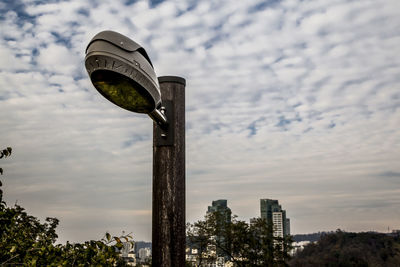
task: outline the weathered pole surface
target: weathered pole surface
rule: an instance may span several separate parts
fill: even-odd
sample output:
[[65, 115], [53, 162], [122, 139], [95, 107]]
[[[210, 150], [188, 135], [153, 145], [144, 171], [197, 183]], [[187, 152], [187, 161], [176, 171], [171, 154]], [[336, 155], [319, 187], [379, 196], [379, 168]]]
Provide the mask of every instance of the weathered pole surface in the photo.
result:
[[165, 106], [167, 117], [169, 124], [167, 129], [163, 129], [154, 122], [153, 131], [153, 181], [152, 246], [152, 267], [185, 267], [185, 245], [186, 241], [185, 226], [185, 79], [173, 76], [158, 77], [160, 85], [163, 106]]

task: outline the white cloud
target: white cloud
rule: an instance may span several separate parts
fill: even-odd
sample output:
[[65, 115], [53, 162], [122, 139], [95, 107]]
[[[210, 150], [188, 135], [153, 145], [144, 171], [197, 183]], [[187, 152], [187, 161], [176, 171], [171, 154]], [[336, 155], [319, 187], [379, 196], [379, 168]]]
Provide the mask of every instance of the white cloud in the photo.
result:
[[[371, 1], [284, 1], [257, 10], [247, 2], [165, 1], [152, 8], [147, 1], [138, 1], [128, 7], [121, 1], [71, 1], [38, 4], [33, 1], [25, 1], [25, 11], [31, 18], [18, 18], [20, 10], [8, 10], [1, 21], [0, 46], [0, 106], [2, 131], [1, 138], [4, 145], [11, 145], [16, 153], [2, 166], [7, 172], [5, 194], [7, 201], [17, 200], [38, 216], [58, 216], [61, 220], [60, 228], [62, 239], [92, 239], [109, 229], [131, 231], [140, 239], [150, 239], [151, 179], [151, 121], [144, 115], [131, 114], [112, 105], [95, 91], [86, 77], [83, 61], [86, 44], [97, 32], [107, 29], [116, 30], [131, 37], [145, 47], [152, 60], [158, 75], [180, 75], [187, 79], [186, 97], [187, 121], [187, 221], [199, 220], [212, 199], [227, 198], [234, 212], [244, 218], [258, 216], [259, 198], [277, 198], [287, 210], [295, 233], [342, 228], [360, 230], [382, 230], [399, 222], [400, 218], [393, 216], [384, 221], [375, 221], [368, 213], [392, 214], [399, 199], [392, 187], [374, 177], [377, 172], [398, 171], [400, 138], [397, 129], [400, 122], [399, 73], [400, 21], [397, 13], [399, 1], [387, 1], [383, 4]], [[102, 224], [98, 213], [116, 218]], [[89, 224], [95, 224], [92, 230], [84, 227]], [[363, 205], [370, 206], [367, 212], [363, 212]], [[308, 210], [307, 218], [299, 210]], [[347, 200], [348, 207], [344, 208], [343, 197]], [[325, 216], [328, 209], [333, 216]]]
[[[12, 49], [5, 46], [1, 46], [3, 47], [0, 47], [0, 55], [1, 59], [0, 66], [1, 69], [5, 69], [9, 71], [13, 71], [20, 70], [28, 69], [29, 59], [30, 58], [18, 56], [20, 57], [17, 57], [12, 51]], [[13, 46], [13, 44], [10, 45]]]
[[77, 56], [71, 51], [62, 45], [53, 44], [49, 44], [47, 47], [40, 49], [39, 55], [37, 59], [38, 64], [46, 71], [52, 73], [54, 72], [58, 74], [63, 74], [68, 76], [72, 76], [77, 67], [81, 62]]

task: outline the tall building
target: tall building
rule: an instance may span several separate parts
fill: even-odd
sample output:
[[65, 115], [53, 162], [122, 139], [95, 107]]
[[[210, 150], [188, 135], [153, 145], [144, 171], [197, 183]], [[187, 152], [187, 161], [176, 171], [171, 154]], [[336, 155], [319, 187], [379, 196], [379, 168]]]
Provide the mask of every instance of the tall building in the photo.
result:
[[266, 199], [260, 199], [260, 204], [261, 218], [267, 219], [267, 222], [272, 223], [274, 231], [274, 236], [283, 237], [290, 234], [290, 219], [286, 217], [286, 211], [282, 209], [281, 204], [280, 206], [278, 200]]
[[290, 235], [290, 219], [288, 218], [286, 218], [286, 223], [285, 221], [286, 227], [286, 234], [289, 235]]
[[273, 233], [274, 236], [283, 238], [284, 234], [283, 212], [279, 211], [275, 211], [277, 212], [272, 212]]
[[[217, 215], [216, 220], [217, 218], [216, 225], [217, 234], [215, 237], [216, 241], [222, 243], [227, 242], [223, 236], [224, 228], [226, 224], [231, 222], [231, 210], [227, 205], [227, 200], [223, 199], [218, 200], [212, 201], [212, 206], [208, 206], [208, 209], [207, 214], [213, 213], [217, 213]], [[216, 253], [218, 258], [222, 258], [225, 260], [229, 260], [230, 258], [227, 252], [224, 251], [220, 248], [216, 248]], [[219, 231], [222, 234], [218, 234]]]
[[209, 213], [213, 213], [218, 212], [222, 217], [219, 219], [221, 220], [225, 220], [225, 222], [230, 222], [231, 220], [231, 210], [227, 205], [227, 200], [223, 199], [218, 200], [212, 201], [212, 206], [208, 206], [208, 209], [207, 214]]

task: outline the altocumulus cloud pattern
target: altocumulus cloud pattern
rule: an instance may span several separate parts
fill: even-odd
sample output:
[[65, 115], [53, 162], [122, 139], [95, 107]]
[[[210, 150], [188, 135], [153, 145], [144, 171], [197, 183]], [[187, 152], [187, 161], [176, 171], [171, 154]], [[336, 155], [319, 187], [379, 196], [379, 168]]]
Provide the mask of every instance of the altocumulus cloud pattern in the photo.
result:
[[256, 1], [63, 1], [3, 0], [0, 4], [0, 104], [1, 146], [13, 146], [14, 156], [2, 162], [5, 197], [9, 203], [17, 202], [39, 217], [54, 216], [60, 219], [60, 241], [79, 241], [98, 238], [107, 230], [112, 232], [133, 231], [135, 239], [151, 240], [151, 202], [152, 126], [147, 117], [122, 110], [103, 99], [92, 87], [84, 70], [83, 62], [86, 43], [100, 30], [113, 30], [129, 36], [147, 49], [158, 75], [178, 75], [187, 79], [187, 221], [201, 219], [210, 201], [221, 198], [228, 199], [233, 212], [243, 219], [259, 216], [259, 198], [279, 199], [292, 219], [292, 232], [300, 233], [341, 228], [350, 231], [385, 230], [389, 227], [399, 227], [400, 183], [400, 136], [398, 128], [400, 124], [400, 2], [396, 0], [330, 1], [317, 0], [311, 1], [282, 0]]

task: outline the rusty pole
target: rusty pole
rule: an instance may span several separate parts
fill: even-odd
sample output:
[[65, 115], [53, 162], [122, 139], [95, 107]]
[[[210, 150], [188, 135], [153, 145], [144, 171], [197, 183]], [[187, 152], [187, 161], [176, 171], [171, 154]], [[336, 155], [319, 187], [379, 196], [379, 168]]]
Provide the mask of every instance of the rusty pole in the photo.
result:
[[163, 128], [155, 123], [153, 125], [153, 178], [152, 249], [152, 267], [185, 267], [185, 245], [186, 241], [185, 228], [185, 85], [186, 83], [184, 78], [173, 76], [164, 76], [158, 78], [160, 86], [162, 101], [168, 121], [168, 128]]

